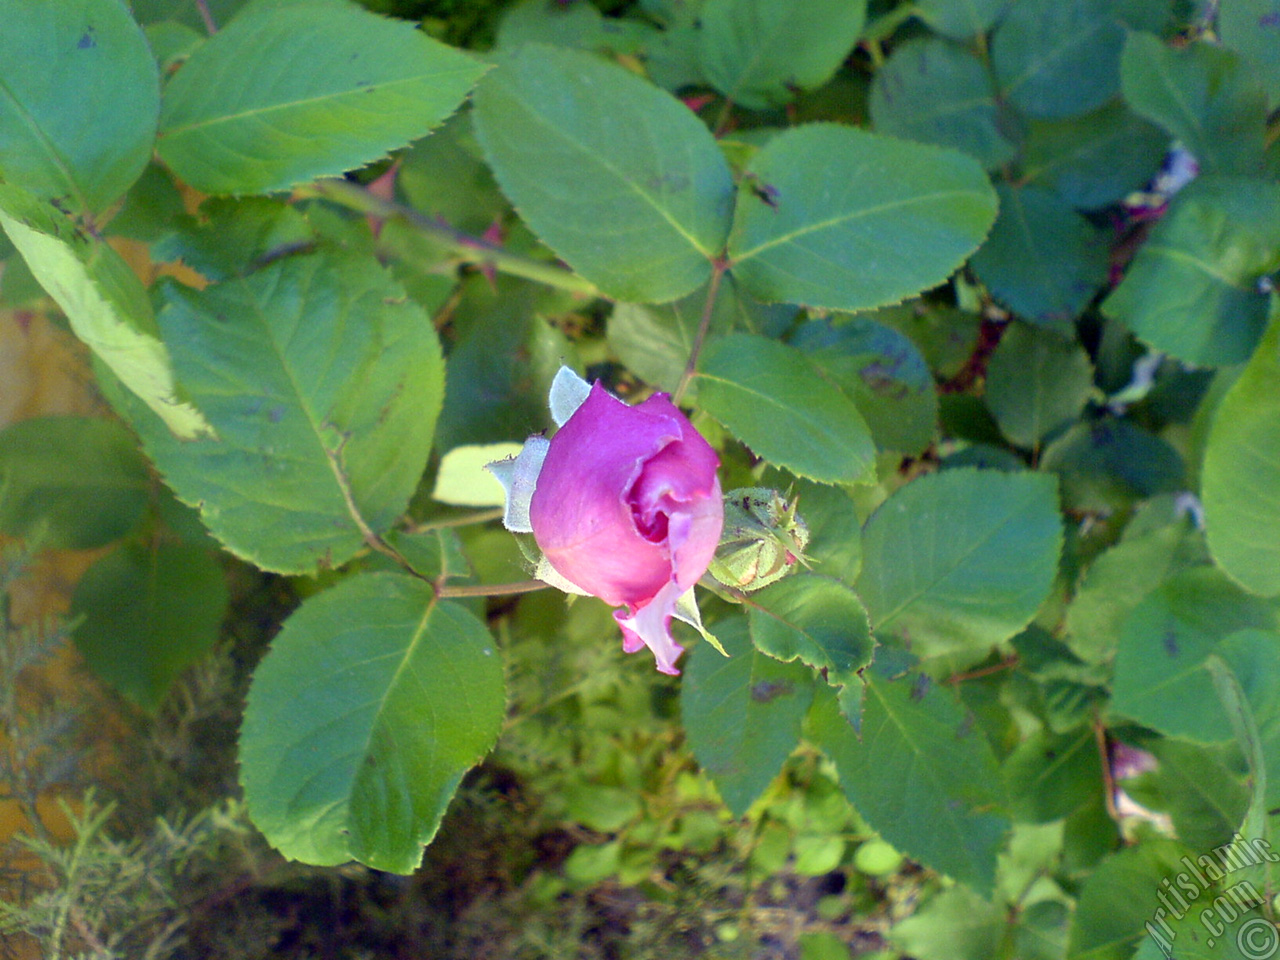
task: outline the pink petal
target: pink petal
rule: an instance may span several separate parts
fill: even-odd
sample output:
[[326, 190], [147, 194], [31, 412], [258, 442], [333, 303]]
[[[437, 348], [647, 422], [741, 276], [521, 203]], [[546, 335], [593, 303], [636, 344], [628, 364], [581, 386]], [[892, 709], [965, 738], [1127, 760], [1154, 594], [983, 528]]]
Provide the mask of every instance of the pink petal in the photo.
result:
[[623, 631], [623, 650], [628, 653], [635, 653], [646, 645], [653, 652], [658, 670], [669, 675], [679, 675], [679, 670], [674, 664], [685, 649], [671, 637], [670, 626], [676, 603], [684, 591], [673, 581], [665, 586], [649, 601], [636, 607], [631, 613], [616, 609], [614, 616]]

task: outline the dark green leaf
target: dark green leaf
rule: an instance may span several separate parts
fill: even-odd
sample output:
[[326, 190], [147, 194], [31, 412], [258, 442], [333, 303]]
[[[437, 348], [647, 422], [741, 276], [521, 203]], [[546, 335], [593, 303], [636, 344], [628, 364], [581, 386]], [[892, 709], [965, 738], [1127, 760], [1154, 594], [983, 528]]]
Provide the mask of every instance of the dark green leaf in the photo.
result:
[[[1112, 854], [1088, 878], [1083, 885], [1072, 925], [1069, 955], [1073, 960], [1129, 960], [1140, 938], [1144, 937], [1144, 925], [1155, 918], [1166, 916], [1158, 906], [1156, 891], [1164, 892], [1162, 881], [1174, 882], [1179, 873], [1186, 870], [1179, 859], [1188, 849], [1172, 840], [1156, 838]], [[1149, 891], [1149, 896], [1135, 896], [1135, 891]]]
[[1129, 193], [1141, 189], [1157, 175], [1168, 148], [1169, 134], [1135, 114], [1116, 99], [1095, 111], [1076, 117], [1053, 121], [1034, 121], [1030, 124], [1023, 155], [1021, 181], [1050, 190], [1073, 208], [1094, 209], [1121, 200]]
[[1013, 636], [1030, 621], [1053, 584], [1063, 539], [1054, 478], [1043, 474], [956, 469], [920, 477], [895, 492], [868, 520], [863, 535], [864, 564], [857, 586], [877, 632], [903, 637], [921, 657], [958, 652], [979, 652]]
[[1177, 573], [1147, 596], [1124, 621], [1116, 656], [1111, 709], [1117, 715], [1132, 719], [1161, 732], [1201, 743], [1231, 739], [1233, 730], [1215, 694], [1203, 662], [1223, 638], [1235, 631], [1251, 627], [1274, 630], [1277, 622], [1277, 611], [1257, 599], [1243, 593], [1214, 568], [1204, 567]]
[[204, 548], [162, 543], [152, 548], [129, 543], [95, 562], [78, 581], [70, 612], [81, 620], [74, 631], [76, 645], [91, 671], [150, 712], [159, 708], [174, 678], [185, 667], [197, 661], [213, 647], [228, 606], [228, 593], [221, 568]]
[[1016, 820], [1034, 823], [1043, 823], [1063, 818], [1103, 792], [1103, 781], [1097, 739], [1091, 726], [1086, 726], [1066, 734], [1053, 734], [1046, 731], [1035, 733], [1020, 744], [1004, 762], [1002, 770], [1010, 797], [1012, 814]]
[[439, 345], [428, 318], [371, 258], [331, 251], [277, 262], [257, 273], [196, 291], [170, 284], [159, 320], [183, 382], [216, 429], [219, 437], [182, 444], [136, 406], [129, 412], [149, 454], [182, 501], [199, 506], [205, 524], [233, 552], [268, 570], [305, 574], [349, 560], [364, 543], [362, 525], [381, 533], [402, 513], [424, 469], [442, 399], [444, 370]]
[[885, 138], [855, 128], [815, 123], [777, 135], [751, 159], [743, 176], [729, 247], [732, 269], [747, 291], [760, 299], [855, 311], [892, 303], [943, 282], [982, 241], [994, 220], [997, 200], [978, 163], [954, 151]]
[[319, 865], [335, 865], [353, 859], [378, 869], [407, 874], [418, 865], [463, 774], [493, 746], [501, 725], [505, 703], [502, 661], [484, 623], [455, 603], [436, 601], [429, 584], [398, 574], [365, 574], [307, 600], [287, 622], [253, 677], [240, 738], [241, 781], [252, 819], [272, 844], [288, 858]]
[[715, 783], [723, 799], [735, 817], [742, 817], [781, 769], [783, 763], [799, 743], [802, 721], [812, 701], [814, 686], [812, 671], [800, 664], [782, 663], [753, 649], [742, 617], [716, 623], [713, 629], [729, 654], [728, 659], [708, 650], [699, 650], [686, 668], [681, 691], [682, 714], [689, 743], [698, 762]]
[[1142, 340], [1191, 364], [1212, 366], [1243, 362], [1251, 355], [1267, 322], [1269, 296], [1259, 283], [1263, 276], [1280, 268], [1280, 185], [1253, 178], [1201, 177], [1179, 193], [1130, 266], [1121, 284], [1103, 303], [1104, 312], [1117, 319]]
[[701, 357], [697, 378], [700, 406], [766, 460], [800, 476], [827, 483], [849, 484], [861, 481], [874, 464], [875, 452], [871, 434], [854, 404], [823, 378], [798, 349], [762, 337], [737, 333], [711, 342]]
[[1152, 34], [1131, 33], [1126, 41], [1122, 65], [1123, 93], [1131, 109], [1165, 128], [1191, 152], [1203, 172], [1225, 174], [1257, 174], [1261, 169], [1266, 110], [1266, 96], [1256, 70], [1233, 52], [1200, 40], [1181, 49], [1172, 49]]
[[1017, 0], [999, 23], [992, 40], [992, 60], [1002, 95], [1030, 116], [1049, 118], [1070, 116], [1093, 110], [1111, 98], [1119, 87], [1119, 62], [1126, 34], [1115, 16], [1111, 0]]
[[998, 301], [1027, 321], [1069, 332], [1072, 320], [1085, 308], [1107, 276], [1108, 250], [1103, 233], [1078, 214], [1056, 195], [1036, 186], [1016, 188], [1002, 184], [998, 187], [1001, 211], [989, 239], [973, 257], [973, 268]]
[[531, 44], [499, 58], [499, 67], [483, 82], [476, 96], [477, 134], [499, 183], [535, 233], [583, 276], [617, 299], [645, 302], [668, 302], [690, 292], [711, 277], [711, 261], [720, 254], [727, 233], [733, 186], [727, 162], [707, 130], [685, 106], [628, 71], [586, 53]]
[[57, 200], [63, 209], [94, 215], [109, 207], [141, 173], [152, 153], [159, 109], [159, 73], [140, 29], [119, 0], [57, 0], [56, 4], [30, 0], [0, 1], [0, 64], [4, 64], [0, 93], [0, 180], [26, 189], [41, 200]]
[[937, 398], [932, 375], [920, 354], [907, 336], [864, 317], [851, 317], [835, 323], [819, 319], [802, 325], [791, 340], [852, 401], [867, 422], [878, 447], [916, 456], [933, 442], [937, 431]]
[[481, 63], [426, 36], [411, 23], [380, 18], [344, 0], [291, 0], [287, 3], [257, 3], [246, 9], [194, 52], [165, 88], [158, 149], [161, 157], [186, 183], [206, 193], [244, 194], [277, 191], [320, 177], [337, 175], [372, 161], [424, 134], [455, 110], [486, 68]]
[[1184, 464], [1176, 450], [1164, 440], [1126, 420], [1110, 418], [1076, 424], [1046, 447], [1040, 463], [1041, 469], [1058, 474], [1061, 479], [1064, 503], [1071, 509], [1108, 513], [1161, 493], [1176, 492], [1184, 482]]
[[937, 33], [955, 40], [966, 40], [989, 29], [1007, 5], [1009, 0], [919, 0], [915, 5], [917, 14]]
[[993, 752], [948, 689], [932, 686], [922, 674], [910, 674], [890, 682], [874, 675], [866, 680], [860, 737], [840, 710], [833, 692], [819, 689], [810, 721], [810, 736], [836, 763], [843, 788], [859, 813], [885, 840], [910, 857], [988, 896], [994, 889], [997, 856], [1010, 826], [1000, 811], [1005, 801]]
[[139, 523], [148, 501], [149, 476], [134, 439], [118, 422], [102, 419], [60, 416], [25, 419], [0, 431], [0, 531], [46, 547], [80, 549], [101, 547], [129, 533]]
[[1280, 323], [1273, 322], [1246, 368], [1223, 399], [1214, 418], [1207, 445], [1201, 481], [1208, 545], [1217, 563], [1237, 582], [1252, 592], [1272, 597], [1280, 592], [1280, 388]]
[[702, 31], [699, 50], [702, 71], [707, 80], [730, 100], [755, 109], [786, 105], [798, 92], [815, 88], [828, 81], [851, 51], [863, 28], [867, 0], [706, 0], [701, 13]]
[[1014, 156], [1016, 146], [1002, 135], [998, 122], [995, 85], [981, 61], [962, 46], [938, 39], [916, 39], [897, 47], [882, 68], [875, 73], [869, 103], [873, 125], [879, 132], [962, 151], [973, 156], [988, 169], [999, 167]]
[[176, 217], [168, 235], [153, 245], [153, 256], [160, 260], [179, 260], [211, 280], [225, 280], [241, 276], [253, 269], [267, 254], [295, 250], [316, 242], [316, 235], [306, 218], [296, 207], [281, 200], [257, 197], [242, 199], [212, 198], [201, 205], [198, 217], [184, 216]]
[[1193, 848], [1206, 851], [1231, 841], [1233, 834], [1240, 829], [1249, 800], [1250, 791], [1244, 781], [1244, 772], [1239, 763], [1238, 747], [1234, 744], [1206, 746], [1172, 738], [1159, 738], [1150, 745], [1158, 764], [1154, 771], [1144, 776], [1145, 785], [1156, 790], [1164, 802], [1163, 810], [1169, 814], [1178, 838]]
[[1030, 448], [1037, 446], [1048, 435], [1080, 415], [1092, 389], [1093, 368], [1081, 344], [1050, 332], [1014, 323], [1006, 330], [988, 364], [985, 400], [1006, 437], [1019, 446]]
[[870, 662], [874, 645], [871, 637], [865, 609], [852, 589], [838, 581], [814, 574], [800, 573], [785, 578], [751, 595], [748, 604], [751, 639], [758, 650], [781, 661], [801, 660], [811, 666], [825, 670], [829, 682], [840, 685], [857, 682], [856, 673]]

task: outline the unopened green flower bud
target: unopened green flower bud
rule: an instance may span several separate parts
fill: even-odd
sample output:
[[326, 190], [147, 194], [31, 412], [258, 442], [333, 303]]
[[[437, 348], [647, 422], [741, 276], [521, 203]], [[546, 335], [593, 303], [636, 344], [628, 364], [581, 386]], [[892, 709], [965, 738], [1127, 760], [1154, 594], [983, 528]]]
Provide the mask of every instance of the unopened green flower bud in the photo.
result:
[[789, 501], [776, 491], [768, 488], [741, 488], [724, 494], [724, 524], [719, 546], [708, 570], [715, 579], [728, 586], [749, 592], [771, 584], [791, 572], [797, 564], [807, 565], [803, 551], [809, 542], [809, 531], [803, 520], [796, 513], [797, 501]]

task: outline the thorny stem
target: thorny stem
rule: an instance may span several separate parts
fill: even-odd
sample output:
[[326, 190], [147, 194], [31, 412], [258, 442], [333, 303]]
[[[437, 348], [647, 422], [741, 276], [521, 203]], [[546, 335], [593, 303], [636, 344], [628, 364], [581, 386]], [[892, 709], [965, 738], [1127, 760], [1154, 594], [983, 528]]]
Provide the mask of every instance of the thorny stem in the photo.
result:
[[499, 271], [586, 296], [596, 297], [601, 295], [594, 285], [565, 268], [508, 251], [502, 247], [470, 235], [397, 202], [380, 198], [357, 184], [345, 180], [329, 179], [295, 191], [295, 197], [321, 197], [356, 212], [387, 219], [399, 219], [452, 252], [466, 262], [481, 266], [490, 266]]
[[698, 358], [710, 326], [718, 293], [722, 279], [729, 266], [727, 259], [720, 258], [713, 261], [713, 271], [696, 334], [687, 363], [678, 385], [671, 398], [672, 405], [678, 405], [683, 397], [695, 373]]
[[732, 98], [726, 97], [713, 128], [713, 136], [718, 139], [722, 136], [726, 129], [730, 120], [734, 103]]

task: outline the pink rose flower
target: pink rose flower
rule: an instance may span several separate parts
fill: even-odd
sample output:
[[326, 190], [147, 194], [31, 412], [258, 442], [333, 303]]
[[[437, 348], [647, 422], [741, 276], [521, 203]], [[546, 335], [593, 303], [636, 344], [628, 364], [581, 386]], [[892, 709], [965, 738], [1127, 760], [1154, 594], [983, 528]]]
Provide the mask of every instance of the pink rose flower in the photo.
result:
[[[723, 522], [723, 505], [715, 451], [664, 394], [656, 394], [637, 406], [628, 406], [596, 383], [550, 441], [532, 438], [519, 459], [495, 466], [495, 474], [516, 474], [508, 505], [508, 527], [519, 530], [527, 523], [552, 570], [570, 586], [624, 609], [615, 610], [627, 653], [649, 646], [662, 673], [679, 674], [674, 662], [684, 650], [669, 633], [672, 616], [695, 623], [696, 608], [686, 596], [705, 571], [717, 548]], [[511, 501], [532, 484], [527, 516]], [[556, 413], [557, 392], [553, 387], [552, 406]]]

